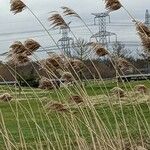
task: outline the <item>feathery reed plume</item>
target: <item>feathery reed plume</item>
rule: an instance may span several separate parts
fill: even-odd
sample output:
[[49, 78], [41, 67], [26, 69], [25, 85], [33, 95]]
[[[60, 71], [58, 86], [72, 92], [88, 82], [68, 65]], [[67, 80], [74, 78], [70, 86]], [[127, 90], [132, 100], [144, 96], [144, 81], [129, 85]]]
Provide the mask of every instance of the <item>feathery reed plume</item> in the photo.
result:
[[63, 12], [64, 16], [71, 16], [76, 17], [81, 19], [81, 17], [73, 10], [67, 7], [63, 6], [64, 7], [60, 7], [64, 10]]
[[94, 50], [98, 57], [99, 56], [100, 57], [105, 56], [109, 54], [107, 50], [100, 44], [96, 42], [91, 42], [87, 44], [93, 49], [91, 50]]
[[124, 90], [118, 87], [113, 87], [115, 88], [111, 89], [111, 92], [112, 94], [121, 98], [125, 96], [125, 94]]
[[30, 61], [28, 57], [25, 53], [22, 53], [18, 54], [14, 54], [11, 56], [11, 60], [10, 61], [14, 64], [18, 66], [20, 66], [28, 64]]
[[84, 65], [82, 61], [77, 59], [70, 59], [65, 65], [67, 68], [71, 66], [71, 68], [75, 68], [74, 69], [79, 71], [80, 70], [82, 69]]
[[117, 62], [117, 66], [122, 70], [126, 70], [130, 68], [128, 67], [131, 67], [131, 65], [128, 61], [123, 58], [117, 58], [119, 59], [115, 62]]
[[68, 111], [64, 104], [56, 102], [52, 102], [48, 103], [46, 107], [48, 108], [46, 109], [49, 109], [53, 111], [62, 112], [68, 112]]
[[54, 29], [56, 27], [64, 28], [68, 28], [68, 25], [59, 13], [54, 13], [56, 14], [52, 14], [52, 16], [47, 19], [51, 22], [51, 26], [52, 24]]
[[26, 7], [26, 5], [20, 0], [11, 0], [10, 3], [10, 11], [11, 11], [15, 14], [22, 12]]
[[139, 146], [138, 145], [137, 150], [149, 150], [141, 146]]
[[28, 39], [24, 42], [24, 46], [28, 49], [27, 54], [28, 55], [30, 55], [41, 47], [39, 43], [32, 39]]
[[150, 52], [150, 28], [145, 25], [143, 25], [145, 24], [141, 22], [137, 22], [136, 25], [136, 29], [140, 37], [142, 44], [146, 51]]
[[28, 51], [26, 47], [19, 41], [15, 41], [10, 47], [9, 56], [14, 55], [12, 54], [17, 54], [26, 53]]
[[69, 82], [75, 81], [74, 80], [74, 79], [73, 75], [69, 72], [63, 72], [62, 77], [61, 75], [61, 79], [68, 83]]
[[3, 101], [8, 102], [6, 101], [11, 101], [13, 97], [8, 93], [3, 93], [5, 94], [0, 95], [0, 100]]
[[39, 88], [42, 89], [51, 90], [55, 88], [59, 88], [60, 86], [60, 81], [56, 81], [55, 79], [53, 80], [49, 79], [45, 77], [42, 77], [39, 82]]
[[107, 9], [110, 11], [115, 11], [121, 8], [122, 6], [119, 0], [105, 0], [106, 8]]
[[41, 61], [41, 65], [42, 69], [50, 71], [56, 71], [58, 69], [62, 69], [64, 65], [64, 62], [62, 57], [58, 55], [54, 54], [48, 56], [50, 57], [46, 59]]
[[83, 102], [83, 98], [81, 96], [77, 95], [74, 95], [72, 96], [68, 99], [72, 102], [76, 102], [75, 103], [79, 104]]
[[134, 87], [135, 91], [136, 91], [143, 94], [146, 94], [148, 90], [146, 86], [144, 85], [137, 85]]

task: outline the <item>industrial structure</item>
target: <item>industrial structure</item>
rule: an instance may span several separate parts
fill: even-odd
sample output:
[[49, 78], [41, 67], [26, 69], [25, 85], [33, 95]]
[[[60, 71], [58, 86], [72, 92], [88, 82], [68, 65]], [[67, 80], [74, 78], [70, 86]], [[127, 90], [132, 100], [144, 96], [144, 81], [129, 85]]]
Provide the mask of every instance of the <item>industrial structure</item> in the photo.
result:
[[145, 15], [145, 26], [146, 24], [149, 28], [150, 26], [150, 14], [148, 9], [147, 8]]
[[109, 23], [110, 21], [110, 17], [108, 13], [106, 12], [102, 13], [92, 13], [93, 16], [94, 14], [94, 25], [98, 25], [98, 32], [91, 36], [91, 40], [96, 39], [96, 41], [102, 44], [103, 46], [108, 47], [108, 43], [110, 43], [111, 39], [110, 41], [111, 36], [115, 36], [116, 42], [117, 40], [117, 35], [114, 33], [107, 31], [107, 18], [109, 18]]
[[64, 52], [62, 53], [69, 57], [71, 57], [71, 47], [73, 40], [73, 38], [69, 37], [69, 34], [70, 30], [69, 26], [67, 27], [61, 27], [60, 32], [62, 36], [58, 41], [58, 45], [60, 45], [60, 49]]

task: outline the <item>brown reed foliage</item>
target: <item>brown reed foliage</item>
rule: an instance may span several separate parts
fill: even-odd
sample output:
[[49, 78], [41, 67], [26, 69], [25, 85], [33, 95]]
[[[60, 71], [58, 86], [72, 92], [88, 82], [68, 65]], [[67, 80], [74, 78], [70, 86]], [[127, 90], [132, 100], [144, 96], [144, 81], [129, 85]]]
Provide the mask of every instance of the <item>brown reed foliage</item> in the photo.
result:
[[62, 17], [59, 13], [53, 13], [55, 14], [51, 14], [53, 15], [47, 19], [52, 23], [50, 24], [54, 27], [53, 28], [57, 27], [64, 28], [68, 28], [68, 26], [64, 19]]
[[42, 89], [51, 90], [57, 88], [59, 88], [59, 84], [61, 83], [55, 80], [52, 80], [45, 77], [42, 77], [39, 82], [39, 88]]
[[28, 52], [27, 50], [27, 55], [30, 55], [41, 47], [39, 43], [32, 39], [28, 39], [24, 42], [24, 46], [27, 48]]
[[41, 61], [41, 65], [42, 69], [49, 71], [56, 71], [58, 69], [62, 69], [64, 66], [64, 61], [62, 57], [60, 55], [52, 54], [51, 56], [50, 54], [48, 58]]
[[62, 112], [68, 112], [68, 110], [65, 106], [64, 104], [56, 102], [51, 102], [49, 103], [48, 103], [46, 107], [48, 108], [46, 109], [49, 109], [53, 111]]
[[136, 25], [136, 29], [138, 33], [141, 40], [142, 44], [146, 51], [150, 52], [150, 28], [145, 25], [145, 24], [141, 22], [137, 22]]
[[118, 87], [113, 87], [115, 88], [111, 89], [111, 92], [112, 94], [121, 98], [125, 96], [125, 94], [124, 90]]
[[72, 95], [74, 96], [70, 96], [69, 100], [70, 102], [74, 102], [78, 104], [82, 103], [83, 102], [83, 98], [81, 96], [77, 95]]
[[5, 102], [10, 101], [11, 101], [13, 97], [8, 93], [3, 93], [5, 94], [0, 95], [0, 100]]
[[117, 58], [119, 59], [115, 62], [117, 62], [117, 66], [122, 70], [126, 70], [130, 68], [128, 67], [131, 67], [131, 65], [128, 61], [123, 58]]
[[71, 67], [72, 68], [76, 70], [76, 71], [80, 71], [84, 66], [83, 62], [81, 60], [75, 59], [71, 59], [64, 65], [68, 68]]
[[63, 12], [64, 16], [71, 16], [76, 17], [81, 19], [79, 15], [73, 10], [67, 7], [63, 6], [64, 7], [60, 7], [64, 10]]
[[96, 55], [100, 57], [105, 56], [109, 54], [107, 50], [100, 44], [96, 42], [91, 42], [87, 44], [93, 49], [91, 50], [94, 50], [96, 54]]
[[10, 61], [14, 64], [18, 66], [20, 66], [28, 64], [30, 61], [30, 60], [26, 54], [25, 53], [21, 53], [19, 54], [14, 54], [11, 56], [11, 60]]
[[66, 81], [67, 82], [73, 82], [74, 80], [74, 79], [73, 75], [69, 72], [63, 72], [63, 75], [62, 73], [61, 79]]
[[122, 6], [119, 0], [105, 0], [106, 8], [107, 9], [110, 11], [115, 11], [121, 8]]
[[17, 54], [26, 53], [28, 51], [26, 47], [19, 41], [15, 41], [10, 47], [9, 55], [12, 56], [10, 55]]
[[10, 3], [10, 11], [11, 11], [15, 14], [22, 12], [26, 7], [26, 5], [20, 0], [11, 0]]
[[136, 91], [140, 93], [145, 94], [147, 93], [148, 89], [145, 85], [137, 85], [134, 87], [135, 91]]

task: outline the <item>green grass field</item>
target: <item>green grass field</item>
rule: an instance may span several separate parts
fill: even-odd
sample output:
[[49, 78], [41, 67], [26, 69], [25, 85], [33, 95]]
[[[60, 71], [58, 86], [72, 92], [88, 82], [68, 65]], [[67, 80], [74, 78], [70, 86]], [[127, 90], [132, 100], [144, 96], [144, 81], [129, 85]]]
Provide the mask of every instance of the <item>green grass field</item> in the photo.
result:
[[[76, 129], [80, 133], [80, 137], [84, 137], [89, 145], [92, 143], [91, 134], [95, 138], [102, 134], [106, 130], [112, 137], [119, 137], [118, 134], [122, 136], [125, 139], [130, 137], [132, 140], [137, 141], [142, 138], [144, 140], [149, 139], [150, 135], [150, 109], [149, 104], [150, 100], [149, 95], [139, 95], [137, 102], [132, 96], [132, 100], [125, 100], [129, 98], [119, 101], [112, 98], [108, 102], [106, 97], [104, 95], [110, 92], [111, 89], [116, 86], [116, 82], [106, 81], [104, 86], [102, 82], [96, 83], [86, 83], [85, 89], [89, 97], [90, 103], [97, 103], [91, 107], [82, 105], [80, 106], [74, 105], [69, 107], [69, 112], [59, 112], [51, 111], [44, 107], [49, 101], [58, 101], [64, 103], [68, 105], [69, 93], [77, 93], [79, 92], [72, 87], [68, 89], [62, 88], [56, 91], [54, 90], [49, 91], [37, 89], [23, 88], [21, 94], [12, 86], [1, 86], [0, 94], [7, 92], [11, 93], [14, 97], [11, 102], [0, 102], [1, 120], [0, 129], [1, 133], [0, 140], [0, 146], [2, 149], [6, 149], [7, 142], [10, 141], [20, 149], [32, 149], [37, 148], [41, 149], [41, 144], [43, 149], [61, 149], [61, 147], [66, 147], [66, 149], [76, 149], [76, 135], [74, 131]], [[132, 94], [133, 87], [138, 84], [143, 84], [150, 88], [150, 83], [147, 81], [136, 81], [138, 82], [125, 83], [125, 86], [121, 82], [119, 86], [128, 92]], [[105, 126], [101, 125], [103, 129], [100, 134], [100, 131], [94, 119], [95, 114], [97, 117], [99, 122], [103, 122]], [[74, 148], [69, 147], [71, 144]]]

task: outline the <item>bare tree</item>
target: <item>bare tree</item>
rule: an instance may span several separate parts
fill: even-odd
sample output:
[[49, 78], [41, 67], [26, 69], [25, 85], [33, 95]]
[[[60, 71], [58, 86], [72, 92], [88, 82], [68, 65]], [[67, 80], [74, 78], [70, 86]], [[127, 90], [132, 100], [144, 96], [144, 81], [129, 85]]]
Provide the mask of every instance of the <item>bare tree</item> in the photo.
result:
[[80, 39], [80, 37], [77, 41], [72, 43], [73, 51], [73, 57], [80, 59], [82, 61], [87, 59], [89, 55], [90, 49], [88, 45], [88, 42], [83, 39]]

